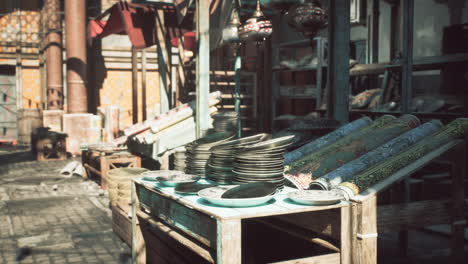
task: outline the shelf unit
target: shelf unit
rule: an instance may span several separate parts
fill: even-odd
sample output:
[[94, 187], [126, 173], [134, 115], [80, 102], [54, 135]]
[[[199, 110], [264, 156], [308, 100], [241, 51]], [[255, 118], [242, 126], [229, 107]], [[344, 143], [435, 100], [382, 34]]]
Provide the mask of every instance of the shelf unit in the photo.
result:
[[[277, 109], [276, 105], [279, 98], [284, 97], [291, 99], [315, 99], [315, 104], [317, 107], [321, 105], [322, 101], [322, 93], [324, 85], [324, 81], [326, 66], [325, 62], [327, 46], [327, 42], [325, 38], [321, 37], [316, 37], [312, 39], [281, 43], [272, 46], [272, 56], [273, 60], [272, 75], [272, 93], [273, 97], [272, 112], [273, 119], [277, 117]], [[312, 49], [312, 53], [314, 56], [310, 58], [317, 61], [314, 64], [295, 68], [280, 67], [280, 63], [282, 58], [282, 51], [289, 51], [289, 59], [295, 61], [299, 61], [297, 49], [306, 48]], [[302, 73], [305, 72], [310, 72], [314, 77], [315, 82], [311, 84], [301, 85], [286, 85], [282, 84], [281, 75], [283, 73]], [[292, 77], [292, 81], [296, 80]], [[309, 109], [312, 111], [316, 109]]]

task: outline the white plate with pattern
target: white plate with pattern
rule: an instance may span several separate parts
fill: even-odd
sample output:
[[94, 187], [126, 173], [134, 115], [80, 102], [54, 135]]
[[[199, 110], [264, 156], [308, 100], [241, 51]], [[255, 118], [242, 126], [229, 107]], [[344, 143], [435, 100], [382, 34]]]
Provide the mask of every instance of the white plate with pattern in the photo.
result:
[[287, 194], [288, 198], [294, 202], [305, 205], [330, 205], [338, 203], [345, 198], [339, 193], [334, 191], [316, 190], [300, 190], [293, 192]]

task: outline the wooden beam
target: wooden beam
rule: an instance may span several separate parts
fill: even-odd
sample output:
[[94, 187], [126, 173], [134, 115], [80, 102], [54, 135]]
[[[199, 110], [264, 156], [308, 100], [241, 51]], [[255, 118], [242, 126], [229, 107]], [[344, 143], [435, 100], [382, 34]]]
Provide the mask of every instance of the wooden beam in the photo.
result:
[[333, 253], [329, 254], [298, 259], [289, 260], [285, 261], [270, 263], [273, 264], [321, 264], [325, 264], [342, 263], [340, 260], [340, 253]]
[[170, 74], [168, 69], [169, 57], [167, 50], [165, 33], [166, 30], [164, 22], [164, 9], [158, 9], [156, 14], [155, 23], [156, 27], [157, 45], [157, 54], [159, 77], [160, 103], [160, 110], [161, 114], [162, 114], [168, 111], [171, 103], [169, 94], [170, 88], [169, 79]]
[[333, 118], [343, 124], [348, 122], [349, 78], [349, 67], [350, 49], [349, 45], [350, 41], [350, 0], [329, 0], [329, 11], [330, 9], [328, 30], [329, 40], [329, 60], [328, 79], [327, 84], [329, 88], [327, 111], [328, 118]]
[[464, 188], [465, 184], [464, 182], [466, 175], [466, 143], [458, 145], [450, 155], [450, 159], [453, 163], [451, 172], [452, 180], [452, 205], [450, 217], [451, 217], [451, 231], [452, 235], [451, 244], [451, 253], [452, 263], [463, 263], [464, 255], [464, 244], [466, 220], [464, 212]]
[[210, 0], [196, 0], [196, 17], [197, 21], [196, 25], [197, 31], [196, 37], [197, 41], [196, 74], [196, 132], [197, 138], [203, 137], [210, 125], [210, 119], [208, 101], [209, 95], [210, 71], [210, 54], [209, 31], [210, 16], [209, 13]]

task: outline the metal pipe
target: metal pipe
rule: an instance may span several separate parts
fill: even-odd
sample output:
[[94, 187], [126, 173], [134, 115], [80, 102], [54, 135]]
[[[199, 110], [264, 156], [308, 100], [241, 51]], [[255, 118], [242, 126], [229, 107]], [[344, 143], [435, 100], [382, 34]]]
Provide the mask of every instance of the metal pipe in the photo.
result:
[[343, 124], [347, 123], [349, 119], [348, 105], [349, 89], [349, 61], [350, 49], [349, 45], [350, 39], [350, 1], [346, 0], [329, 0], [330, 19], [328, 28], [329, 42], [329, 58], [328, 79], [327, 83], [329, 90], [327, 109], [327, 116], [336, 120]]
[[61, 21], [61, 16], [58, 12], [60, 11], [60, 0], [46, 0], [45, 4], [46, 26], [47, 31], [46, 36], [46, 43], [45, 48], [47, 69], [46, 67], [47, 93], [47, 105], [48, 109], [63, 109], [63, 92], [62, 51]]
[[200, 138], [204, 136], [209, 128], [210, 124], [210, 118], [208, 102], [210, 80], [209, 71], [210, 66], [209, 25], [210, 18], [209, 15], [209, 0], [198, 0], [196, 3], [196, 17], [197, 21], [196, 25], [197, 31], [197, 50], [198, 52], [196, 62], [196, 130], [197, 138]]
[[146, 66], [147, 62], [146, 49], [143, 49], [141, 52], [141, 57], [142, 57], [141, 61], [142, 71], [142, 119], [144, 122], [147, 118], [146, 93], [146, 84], [147, 68]]
[[68, 113], [84, 113], [88, 112], [87, 101], [87, 70], [86, 47], [86, 1], [78, 0], [65, 0], [65, 12], [66, 34], [67, 69], [67, 95]]
[[132, 116], [133, 124], [138, 123], [138, 52], [136, 48], [132, 47], [131, 59], [132, 63]]

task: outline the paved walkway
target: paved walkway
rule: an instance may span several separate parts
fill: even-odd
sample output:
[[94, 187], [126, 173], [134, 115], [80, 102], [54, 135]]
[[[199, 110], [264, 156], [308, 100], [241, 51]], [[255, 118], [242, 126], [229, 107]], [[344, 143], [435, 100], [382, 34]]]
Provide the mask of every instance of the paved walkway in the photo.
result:
[[130, 249], [112, 232], [111, 219], [111, 212], [108, 206], [109, 202], [107, 196], [102, 194], [97, 184], [75, 176], [68, 178], [61, 177], [58, 172], [70, 161], [42, 162], [34, 161], [28, 149], [8, 148], [0, 146], [0, 263], [130, 263]]

